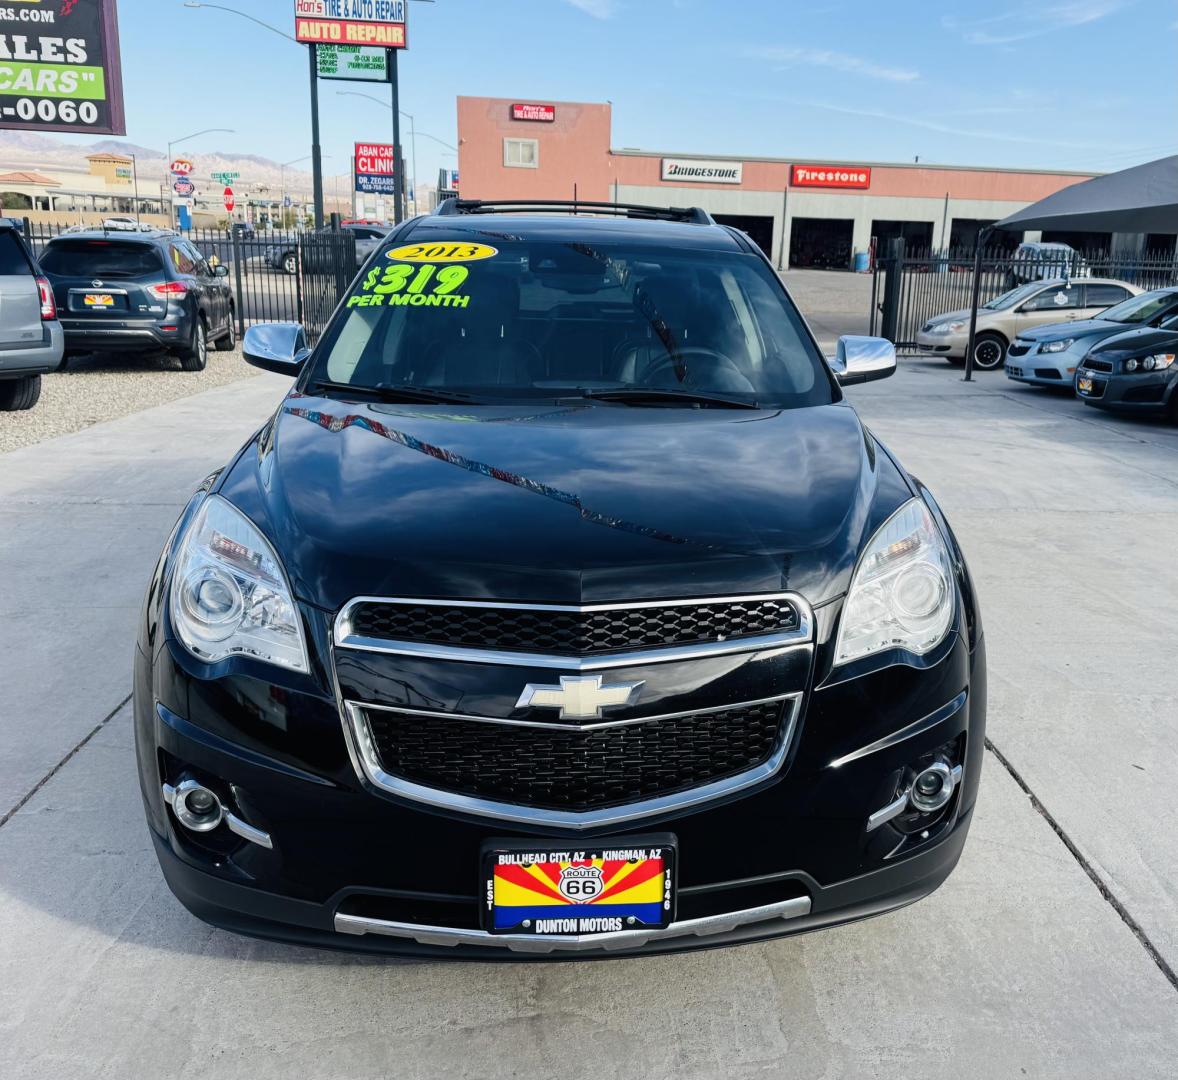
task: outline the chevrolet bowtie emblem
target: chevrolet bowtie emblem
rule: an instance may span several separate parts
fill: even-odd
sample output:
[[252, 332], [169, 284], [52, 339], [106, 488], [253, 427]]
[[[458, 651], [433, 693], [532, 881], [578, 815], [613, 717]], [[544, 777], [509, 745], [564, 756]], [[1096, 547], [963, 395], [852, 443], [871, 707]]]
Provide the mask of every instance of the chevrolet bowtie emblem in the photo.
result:
[[593, 719], [601, 717], [603, 708], [616, 707], [633, 704], [640, 692], [644, 682], [604, 684], [601, 676], [561, 676], [559, 685], [527, 684], [517, 702], [517, 708], [535, 707], [560, 709], [560, 719]]

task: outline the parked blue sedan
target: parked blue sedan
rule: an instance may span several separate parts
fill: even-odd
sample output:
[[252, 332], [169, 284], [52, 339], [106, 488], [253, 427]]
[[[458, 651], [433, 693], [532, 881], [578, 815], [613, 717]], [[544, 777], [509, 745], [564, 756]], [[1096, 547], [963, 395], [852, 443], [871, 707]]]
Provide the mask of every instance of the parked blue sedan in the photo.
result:
[[1070, 387], [1076, 370], [1084, 356], [1103, 339], [1129, 330], [1158, 326], [1171, 315], [1178, 314], [1178, 287], [1169, 287], [1136, 295], [1103, 311], [1099, 317], [1080, 321], [1057, 323], [1026, 330], [1019, 334], [1007, 349], [1005, 370], [1008, 377], [1017, 381], [1043, 386]]

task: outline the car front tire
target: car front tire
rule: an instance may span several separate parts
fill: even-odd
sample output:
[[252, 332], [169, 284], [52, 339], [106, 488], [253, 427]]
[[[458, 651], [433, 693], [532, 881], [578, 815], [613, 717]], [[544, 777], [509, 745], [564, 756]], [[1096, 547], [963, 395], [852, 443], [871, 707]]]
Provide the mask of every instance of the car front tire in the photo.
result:
[[292, 276], [296, 274], [297, 270], [297, 259], [295, 253], [288, 253], [283, 257], [281, 265], [282, 270], [287, 274]]
[[198, 317], [195, 326], [192, 347], [179, 353], [179, 357], [182, 371], [195, 372], [204, 370], [207, 366], [208, 348], [207, 331], [203, 317]]
[[973, 367], [980, 370], [994, 370], [1003, 366], [1005, 356], [1006, 342], [1000, 335], [993, 333], [982, 333], [976, 337], [974, 345]]
[[31, 375], [9, 380], [0, 381], [0, 411], [22, 411], [30, 409], [38, 402], [41, 392], [42, 379], [40, 375]]

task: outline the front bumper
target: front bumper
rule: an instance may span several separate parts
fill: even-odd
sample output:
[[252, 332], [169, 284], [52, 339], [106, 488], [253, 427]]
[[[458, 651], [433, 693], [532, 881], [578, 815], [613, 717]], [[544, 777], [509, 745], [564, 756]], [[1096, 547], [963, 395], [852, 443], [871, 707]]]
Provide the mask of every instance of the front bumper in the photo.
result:
[[968, 334], [959, 333], [945, 334], [932, 334], [922, 330], [917, 333], [915, 341], [919, 352], [928, 355], [935, 355], [953, 358], [964, 358], [968, 341]]
[[1020, 341], [1016, 339], [1008, 349], [1005, 360], [1005, 374], [1012, 380], [1034, 385], [1061, 387], [1070, 387], [1086, 346], [1077, 351], [1070, 349], [1056, 353], [1041, 353], [1039, 343]]
[[[1165, 415], [1178, 391], [1178, 373], [1167, 371], [1129, 374], [1107, 373], [1081, 367], [1075, 375], [1075, 395], [1087, 405], [1098, 408], [1147, 415]], [[1080, 390], [1081, 378], [1091, 379], [1091, 390]]]
[[[581, 831], [484, 817], [376, 790], [353, 766], [335, 698], [310, 678], [295, 675], [276, 686], [274, 672], [248, 665], [210, 678], [173, 643], [160, 640], [152, 658], [138, 651], [135, 684], [136, 742], [145, 807], [161, 864], [172, 892], [199, 918], [234, 931], [305, 944], [406, 955], [485, 959], [619, 956], [732, 944], [807, 931], [889, 911], [927, 895], [947, 877], [962, 852], [981, 770], [985, 715], [985, 650], [954, 633], [928, 667], [895, 666], [808, 691], [799, 731], [782, 771], [751, 788], [699, 806], [682, 807], [634, 822]], [[628, 931], [587, 938], [490, 936], [480, 928], [478, 853], [489, 838], [620, 842], [653, 829], [675, 836], [679, 869], [677, 920], [664, 931]], [[962, 749], [964, 774], [953, 800], [926, 840], [904, 836], [889, 825], [868, 832], [867, 819], [887, 803], [903, 765], [954, 739]], [[196, 837], [179, 826], [161, 791], [179, 771], [199, 776], [222, 792], [237, 816], [272, 839], [270, 848], [225, 832]]]

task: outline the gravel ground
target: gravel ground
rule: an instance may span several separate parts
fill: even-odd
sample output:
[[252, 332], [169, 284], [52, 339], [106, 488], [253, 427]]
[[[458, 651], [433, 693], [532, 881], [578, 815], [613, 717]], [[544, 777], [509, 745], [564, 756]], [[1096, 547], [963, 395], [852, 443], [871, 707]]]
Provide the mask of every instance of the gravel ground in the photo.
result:
[[0, 412], [0, 453], [23, 447], [257, 374], [256, 370], [245, 364], [239, 349], [221, 353], [210, 348], [208, 364], [203, 372], [182, 372], [177, 359], [162, 354], [144, 355], [109, 354], [74, 358], [67, 369], [43, 377], [41, 399], [31, 410], [20, 412]]

